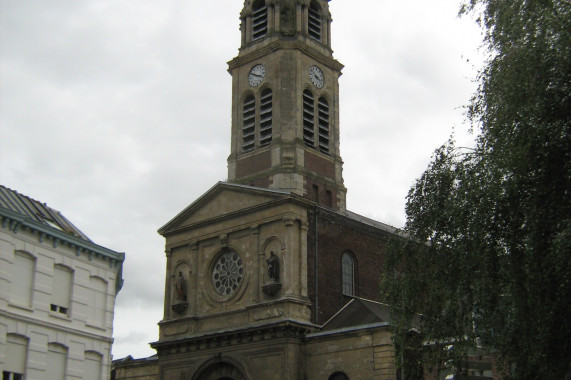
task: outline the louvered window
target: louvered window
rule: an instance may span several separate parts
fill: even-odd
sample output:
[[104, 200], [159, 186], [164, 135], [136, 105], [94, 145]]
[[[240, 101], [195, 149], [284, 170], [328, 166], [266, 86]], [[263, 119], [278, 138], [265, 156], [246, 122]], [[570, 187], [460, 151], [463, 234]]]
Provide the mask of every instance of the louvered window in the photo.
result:
[[253, 150], [255, 143], [255, 100], [254, 96], [250, 95], [245, 100], [243, 106], [243, 142], [242, 147], [244, 151]]
[[260, 145], [265, 145], [269, 144], [272, 140], [272, 91], [269, 89], [267, 89], [262, 92], [261, 98], [260, 113]]
[[318, 101], [318, 112], [319, 134], [319, 148], [321, 152], [329, 154], [329, 106], [327, 100], [321, 96]]
[[312, 94], [308, 89], [303, 92], [303, 140], [307, 146], [314, 147], [315, 142], [314, 135], [314, 111], [314, 98]]
[[308, 32], [310, 37], [318, 41], [321, 41], [321, 27], [322, 29], [321, 21], [320, 10], [318, 5], [313, 1], [312, 1], [308, 10]]
[[268, 16], [265, 1], [258, 1], [253, 5], [252, 24], [252, 39], [255, 40], [262, 38], [267, 34], [268, 24]]

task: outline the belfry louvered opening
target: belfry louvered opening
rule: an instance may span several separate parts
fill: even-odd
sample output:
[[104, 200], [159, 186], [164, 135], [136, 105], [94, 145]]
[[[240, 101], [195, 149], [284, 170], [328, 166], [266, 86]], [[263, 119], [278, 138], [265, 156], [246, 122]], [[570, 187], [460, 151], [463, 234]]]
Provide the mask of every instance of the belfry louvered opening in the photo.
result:
[[304, 90], [303, 95], [303, 140], [307, 146], [314, 147], [315, 143], [314, 134], [314, 127], [315, 123], [314, 118], [315, 114], [314, 107], [314, 98], [312, 93], [308, 90]]
[[252, 39], [255, 40], [262, 38], [267, 34], [268, 26], [268, 16], [267, 9], [265, 1], [256, 1], [252, 8]]
[[244, 101], [243, 106], [243, 124], [242, 133], [243, 137], [242, 148], [245, 152], [253, 149], [255, 145], [255, 99], [253, 95], [249, 95]]
[[269, 89], [267, 89], [262, 92], [261, 96], [260, 107], [260, 145], [263, 146], [271, 143], [272, 139], [272, 91]]
[[324, 97], [320, 97], [318, 101], [318, 109], [319, 141], [319, 148], [321, 152], [329, 154], [329, 106], [327, 101]]
[[310, 37], [318, 41], [321, 41], [321, 32], [322, 26], [319, 6], [317, 5], [315, 1], [312, 1], [308, 9], [308, 33]]

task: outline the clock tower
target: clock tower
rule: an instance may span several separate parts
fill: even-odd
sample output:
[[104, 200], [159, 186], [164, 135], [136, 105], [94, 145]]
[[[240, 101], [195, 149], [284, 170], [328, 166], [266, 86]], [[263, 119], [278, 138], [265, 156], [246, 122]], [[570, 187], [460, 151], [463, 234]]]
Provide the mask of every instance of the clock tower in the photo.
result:
[[231, 151], [228, 161], [228, 182], [295, 193], [337, 211], [344, 211], [346, 207], [346, 189], [343, 184], [341, 159], [339, 145], [339, 90], [338, 81], [343, 65], [332, 57], [331, 43], [329, 2], [325, 0], [246, 0], [241, 15], [241, 45], [238, 56], [229, 62], [229, 72], [232, 76], [232, 114]]

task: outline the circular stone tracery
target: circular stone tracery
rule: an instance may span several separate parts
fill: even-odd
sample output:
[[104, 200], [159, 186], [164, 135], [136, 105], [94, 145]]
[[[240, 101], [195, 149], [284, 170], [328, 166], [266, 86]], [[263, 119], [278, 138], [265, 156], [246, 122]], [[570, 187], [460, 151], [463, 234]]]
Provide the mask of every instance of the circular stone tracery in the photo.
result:
[[244, 273], [243, 261], [237, 253], [233, 252], [227, 252], [221, 255], [214, 266], [212, 277], [214, 287], [218, 294], [225, 296], [230, 296], [239, 286], [242, 281]]

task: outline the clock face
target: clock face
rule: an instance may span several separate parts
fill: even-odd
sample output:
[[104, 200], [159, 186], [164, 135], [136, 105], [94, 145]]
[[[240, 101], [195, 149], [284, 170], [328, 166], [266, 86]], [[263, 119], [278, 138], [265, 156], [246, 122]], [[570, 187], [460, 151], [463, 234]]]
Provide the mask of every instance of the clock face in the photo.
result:
[[250, 72], [248, 78], [250, 86], [255, 87], [259, 85], [263, 80], [265, 76], [265, 68], [263, 65], [259, 64], [253, 67]]
[[312, 84], [316, 86], [318, 88], [323, 88], [324, 84], [324, 75], [320, 68], [314, 65], [309, 68], [309, 76]]

